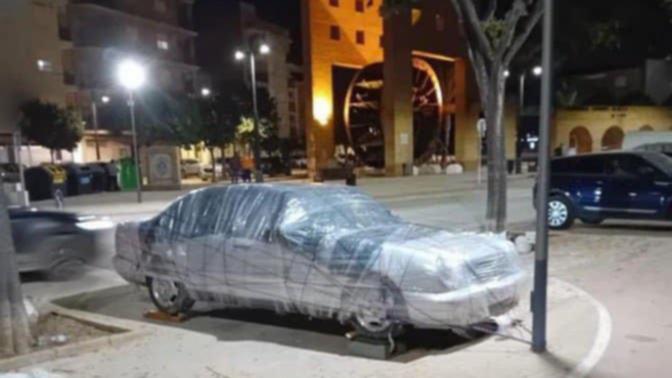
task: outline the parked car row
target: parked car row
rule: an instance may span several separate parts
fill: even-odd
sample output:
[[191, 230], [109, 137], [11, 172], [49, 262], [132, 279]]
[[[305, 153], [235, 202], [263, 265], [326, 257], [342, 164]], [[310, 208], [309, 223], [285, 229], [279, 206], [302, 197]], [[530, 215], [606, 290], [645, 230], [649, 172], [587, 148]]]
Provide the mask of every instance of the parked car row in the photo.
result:
[[551, 166], [551, 185], [548, 214], [549, 226], [553, 229], [569, 229], [577, 219], [588, 224], [599, 224], [606, 219], [627, 219], [672, 220], [672, 158], [662, 153], [641, 151], [618, 151], [614, 152], [581, 155], [553, 159]]

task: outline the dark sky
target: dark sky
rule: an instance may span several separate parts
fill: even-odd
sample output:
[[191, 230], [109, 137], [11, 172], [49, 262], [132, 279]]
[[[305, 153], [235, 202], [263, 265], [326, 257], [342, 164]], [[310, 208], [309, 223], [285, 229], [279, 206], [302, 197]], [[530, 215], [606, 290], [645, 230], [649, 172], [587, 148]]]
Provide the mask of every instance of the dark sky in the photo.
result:
[[[245, 1], [256, 5], [259, 16], [263, 19], [277, 24], [289, 30], [293, 41], [291, 56], [291, 61], [296, 62], [300, 62], [301, 58], [301, 27], [300, 4], [300, 0], [245, 0]], [[223, 0], [227, 2], [232, 0]]]

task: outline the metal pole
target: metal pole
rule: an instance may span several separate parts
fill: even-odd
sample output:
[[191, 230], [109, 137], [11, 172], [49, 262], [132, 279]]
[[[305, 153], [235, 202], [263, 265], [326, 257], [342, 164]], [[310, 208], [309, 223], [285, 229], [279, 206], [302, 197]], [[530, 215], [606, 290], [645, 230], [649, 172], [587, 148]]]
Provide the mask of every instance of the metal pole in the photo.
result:
[[548, 267], [548, 201], [550, 181], [550, 135], [551, 115], [553, 110], [552, 97], [552, 80], [553, 76], [552, 67], [553, 21], [553, 0], [543, 0], [545, 9], [543, 23], [542, 82], [542, 93], [538, 159], [539, 163], [537, 189], [537, 217], [534, 286], [531, 304], [533, 315], [532, 351], [539, 353], [546, 351], [547, 291]]
[[128, 90], [128, 104], [130, 112], [132, 132], [133, 149], [136, 180], [136, 186], [137, 202], [142, 204], [142, 184], [140, 170], [140, 160], [138, 144], [136, 127], [135, 112], [135, 106], [133, 94], [133, 90]]
[[100, 155], [99, 134], [98, 136], [99, 127], [98, 122], [97, 107], [95, 93], [91, 100], [91, 106], [94, 130], [94, 139], [96, 155], [96, 161], [100, 161], [101, 158]]
[[255, 182], [259, 183], [263, 183], [263, 173], [261, 169], [260, 140], [259, 125], [260, 127], [259, 117], [257, 95], [256, 72], [255, 54], [250, 49], [250, 58], [251, 80], [253, 103], [254, 122], [253, 135], [254, 140], [253, 143], [253, 149], [255, 164]]

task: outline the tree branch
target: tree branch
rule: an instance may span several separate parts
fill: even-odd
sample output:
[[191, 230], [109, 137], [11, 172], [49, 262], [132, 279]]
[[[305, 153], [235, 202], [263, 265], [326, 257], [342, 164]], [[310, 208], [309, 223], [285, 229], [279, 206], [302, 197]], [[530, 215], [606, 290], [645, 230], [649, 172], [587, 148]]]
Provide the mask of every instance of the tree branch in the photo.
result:
[[504, 20], [505, 26], [505, 31], [503, 36], [496, 47], [496, 53], [499, 58], [502, 58], [513, 42], [519, 21], [523, 16], [527, 15], [526, 5], [524, 0], [515, 0], [511, 9], [506, 15]]
[[475, 8], [474, 2], [471, 0], [453, 0], [453, 3], [463, 23], [466, 23], [465, 31], [471, 31], [471, 33], [467, 33], [467, 37], [471, 36], [470, 41], [475, 45], [474, 47], [480, 51], [488, 59], [492, 59], [494, 54], [491, 44], [485, 34], [482, 25]]
[[504, 63], [507, 67], [509, 65], [515, 56], [525, 43], [543, 15], [544, 10], [543, 5], [543, 1], [537, 0], [531, 13], [528, 17], [522, 31], [514, 41], [506, 54], [504, 58]]
[[486, 21], [491, 19], [494, 18], [497, 8], [498, 4], [498, 0], [489, 0], [486, 10], [482, 19], [482, 20]]

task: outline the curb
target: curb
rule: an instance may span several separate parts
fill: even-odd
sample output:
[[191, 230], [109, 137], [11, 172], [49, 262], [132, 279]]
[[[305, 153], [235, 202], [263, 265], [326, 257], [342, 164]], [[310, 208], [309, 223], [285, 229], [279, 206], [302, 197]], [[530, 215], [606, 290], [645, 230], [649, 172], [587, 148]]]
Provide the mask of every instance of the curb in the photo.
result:
[[120, 333], [47, 349], [13, 357], [0, 361], [0, 372], [6, 372], [57, 359], [72, 357], [82, 354], [95, 351], [102, 348], [111, 347], [117, 347], [140, 338], [151, 335], [150, 330], [139, 327], [125, 321], [115, 323], [124, 323], [121, 326], [108, 324], [116, 322], [111, 321], [108, 317], [67, 309], [53, 304], [49, 304], [43, 308], [45, 313], [50, 313], [69, 318], [94, 327], [107, 331], [120, 332]]

